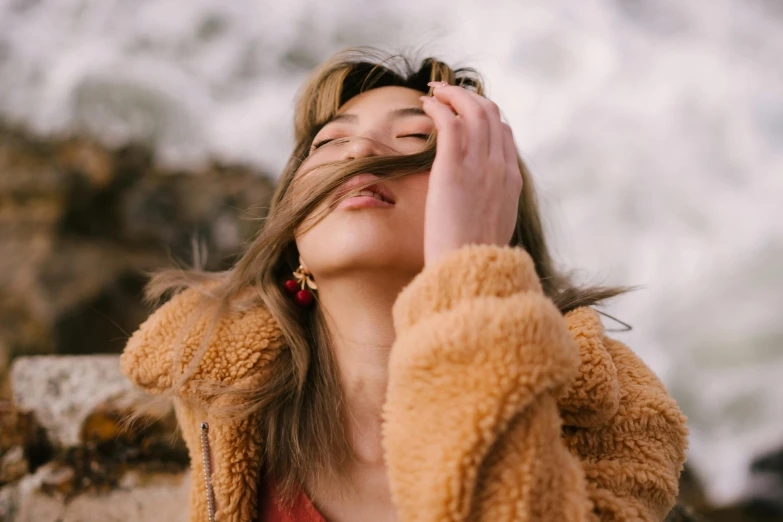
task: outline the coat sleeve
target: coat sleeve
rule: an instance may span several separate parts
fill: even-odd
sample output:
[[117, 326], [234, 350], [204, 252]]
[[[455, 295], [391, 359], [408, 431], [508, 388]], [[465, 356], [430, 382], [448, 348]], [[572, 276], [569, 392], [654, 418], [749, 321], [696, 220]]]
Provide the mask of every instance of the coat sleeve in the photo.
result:
[[687, 438], [686, 418], [655, 374], [624, 344], [606, 336], [594, 310], [583, 308], [570, 313], [569, 317], [582, 360], [579, 377], [572, 387], [559, 399], [564, 420], [563, 439], [570, 452], [581, 460], [586, 475], [588, 492], [596, 514], [603, 521], [662, 521], [674, 505], [678, 491], [678, 480], [684, 463]]
[[591, 508], [581, 464], [560, 440], [561, 424], [556, 399], [576, 376], [579, 365], [578, 350], [557, 308], [543, 294], [530, 257], [520, 248], [467, 245], [426, 269], [400, 294], [393, 310], [397, 338], [390, 357], [390, 377], [385, 415], [384, 441], [393, 496], [403, 521], [569, 521], [586, 520]]
[[[390, 358], [390, 379], [384, 417], [384, 441], [392, 493], [402, 521], [529, 521], [662, 520], [664, 506], [674, 502], [669, 493], [636, 488], [631, 477], [667, 457], [637, 454], [618, 465], [624, 473], [607, 475], [603, 462], [616, 456], [595, 447], [590, 455], [584, 446], [592, 441], [563, 438], [565, 431], [592, 430], [607, 436], [607, 445], [626, 445], [619, 419], [632, 412], [621, 412], [619, 394], [586, 404], [589, 391], [618, 390], [611, 377], [586, 382], [581, 376], [585, 370], [582, 349], [554, 304], [543, 295], [530, 255], [518, 248], [474, 245], [462, 248], [420, 273], [400, 295], [393, 310], [397, 337]], [[573, 409], [564, 416], [586, 422], [591, 428], [564, 428], [561, 414], [562, 402]], [[634, 508], [614, 510], [624, 516], [637, 512], [636, 518], [612, 518], [609, 497], [618, 505], [634, 504]], [[678, 471], [672, 463], [664, 472], [676, 483]], [[618, 429], [601, 430], [616, 420]], [[602, 362], [616, 370], [610, 357]], [[648, 503], [647, 494], [657, 498]], [[657, 447], [664, 453], [671, 448]]]

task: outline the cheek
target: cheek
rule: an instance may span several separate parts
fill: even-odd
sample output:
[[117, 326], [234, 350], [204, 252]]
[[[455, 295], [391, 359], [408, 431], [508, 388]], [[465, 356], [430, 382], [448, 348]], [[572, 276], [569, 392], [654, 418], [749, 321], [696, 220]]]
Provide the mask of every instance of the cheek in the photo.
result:
[[324, 241], [325, 233], [324, 235], [325, 227], [328, 231], [328, 223], [324, 228], [324, 220], [307, 228], [303, 224], [298, 227], [295, 232], [295, 242], [300, 255], [308, 267], [312, 271], [317, 271], [318, 265], [318, 261], [328, 254], [328, 243]]
[[399, 180], [399, 185], [395, 188], [398, 194], [398, 210], [397, 233], [400, 242], [405, 244], [407, 250], [420, 248], [419, 242], [423, 244], [423, 237], [429, 179], [429, 172], [424, 172], [407, 176]]
[[312, 211], [311, 211], [297, 227], [295, 231], [295, 238], [313, 227], [317, 227], [322, 218], [328, 214], [328, 205], [327, 201], [323, 201]]
[[[308, 165], [297, 173], [289, 189], [288, 197], [290, 198], [291, 203], [295, 208], [298, 204], [302, 204], [306, 198], [310, 196], [310, 191], [316, 189], [310, 181], [317, 180], [318, 172], [314, 171], [308, 172], [309, 168], [321, 166], [315, 163]], [[299, 236], [302, 232], [318, 222], [319, 218], [327, 215], [329, 206], [327, 197], [312, 210], [299, 226], [295, 229], [295, 236]]]
[[299, 166], [294, 176], [290, 189], [295, 197], [298, 191], [305, 190], [311, 185], [311, 180], [315, 179], [319, 179], [319, 168], [326, 164], [341, 160], [339, 151], [333, 150], [336, 148], [332, 148], [328, 150], [319, 150], [313, 155], [306, 158]]

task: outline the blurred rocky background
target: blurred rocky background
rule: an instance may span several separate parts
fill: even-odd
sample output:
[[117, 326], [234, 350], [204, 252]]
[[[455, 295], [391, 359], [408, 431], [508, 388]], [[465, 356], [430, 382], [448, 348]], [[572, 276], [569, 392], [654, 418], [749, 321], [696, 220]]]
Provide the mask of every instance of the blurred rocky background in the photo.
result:
[[150, 312], [140, 298], [148, 271], [191, 262], [195, 240], [207, 246], [207, 269], [225, 268], [260, 225], [276, 178], [291, 146], [291, 106], [297, 87], [314, 66], [344, 46], [370, 44], [476, 67], [488, 79], [489, 95], [500, 104], [538, 183], [547, 224], [559, 259], [582, 280], [646, 287], [620, 299], [606, 310], [634, 326], [633, 332], [617, 333], [659, 374], [690, 418], [691, 442], [680, 507], [671, 520], [783, 521], [783, 262], [783, 5], [780, 0], [604, 0], [589, 2], [514, 0], [430, 2], [300, 1], [273, 4], [251, 0], [0, 0], [0, 521], [182, 520], [187, 488], [186, 457], [168, 410], [123, 429], [120, 425], [139, 399], [119, 374], [116, 359], [128, 336]]
[[[131, 145], [113, 151], [86, 138], [38, 139], [20, 132], [0, 128], [0, 353], [0, 376], [5, 376], [10, 359], [18, 355], [120, 353], [127, 333], [132, 332], [150, 311], [138, 300], [148, 272], [160, 268], [193, 263], [194, 240], [206, 246], [208, 269], [226, 268], [243, 243], [256, 232], [272, 192], [271, 180], [248, 167], [210, 165], [198, 171], [174, 171], [155, 167], [149, 148]], [[7, 379], [2, 379], [2, 394], [8, 397]]]
[[142, 301], [142, 289], [149, 270], [192, 263], [194, 241], [201, 242], [207, 253], [207, 268], [224, 269], [257, 229], [271, 195], [272, 182], [255, 168], [212, 164], [197, 171], [179, 171], [157, 167], [151, 149], [139, 144], [110, 149], [88, 138], [35, 138], [25, 132], [3, 128], [0, 137], [0, 519], [35, 522], [93, 520], [180, 521], [187, 496], [187, 454], [177, 432], [173, 411], [154, 411], [127, 426], [123, 422], [140, 399], [120, 373], [118, 357], [128, 336], [151, 311]]

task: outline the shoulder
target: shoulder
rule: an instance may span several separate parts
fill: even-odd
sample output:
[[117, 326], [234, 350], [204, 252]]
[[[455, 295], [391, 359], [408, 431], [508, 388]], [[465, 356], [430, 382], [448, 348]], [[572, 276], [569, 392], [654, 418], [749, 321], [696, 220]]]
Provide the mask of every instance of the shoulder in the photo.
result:
[[[129, 339], [121, 356], [121, 370], [130, 380], [150, 393], [163, 393], [170, 390], [183, 371], [192, 370], [192, 379], [214, 381], [225, 384], [233, 384], [276, 357], [283, 345], [282, 334], [277, 322], [265, 307], [259, 305], [241, 310], [219, 310], [214, 299], [205, 292], [195, 289], [187, 289], [173, 297], [153, 313]], [[190, 363], [196, 364], [195, 369], [189, 368]]]

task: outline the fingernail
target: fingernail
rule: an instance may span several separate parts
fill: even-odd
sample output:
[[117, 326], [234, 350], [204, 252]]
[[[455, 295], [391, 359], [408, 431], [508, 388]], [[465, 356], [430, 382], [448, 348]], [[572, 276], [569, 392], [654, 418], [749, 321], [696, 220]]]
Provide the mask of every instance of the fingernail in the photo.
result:
[[448, 86], [448, 83], [443, 81], [432, 81], [427, 83], [427, 85], [431, 87], [443, 87]]
[[420, 96], [419, 99], [423, 102], [429, 102], [433, 100], [434, 99], [430, 96]]

